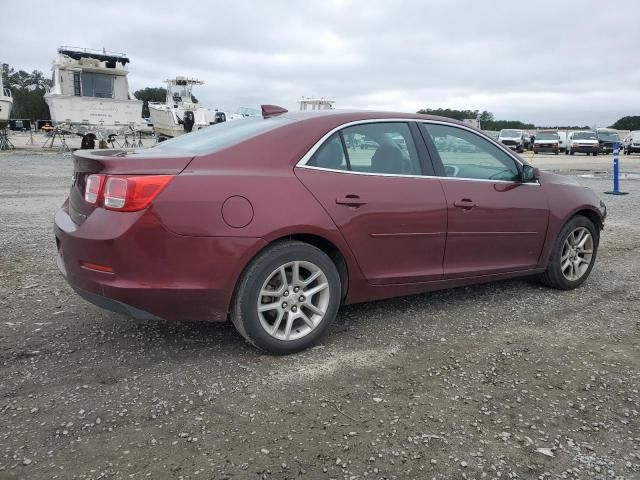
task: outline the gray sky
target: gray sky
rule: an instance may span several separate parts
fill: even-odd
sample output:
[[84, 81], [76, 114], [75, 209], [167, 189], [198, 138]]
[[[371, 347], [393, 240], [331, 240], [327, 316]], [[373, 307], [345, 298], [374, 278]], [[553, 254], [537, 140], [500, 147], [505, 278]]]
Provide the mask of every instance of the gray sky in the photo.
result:
[[126, 52], [131, 59], [129, 79], [132, 91], [147, 86], [162, 86], [162, 80], [177, 75], [196, 76], [207, 83], [193, 91], [204, 106], [234, 111], [237, 107], [272, 103], [294, 109], [300, 95], [324, 96], [336, 100], [336, 108], [380, 109], [413, 112], [423, 107], [467, 108], [492, 111], [498, 119], [516, 119], [541, 124], [607, 125], [625, 115], [640, 114], [640, 1], [594, 1], [590, 0], [538, 1], [417, 0], [231, 1], [168, 2], [162, 1], [38, 1], [4, 3], [0, 24], [0, 60], [20, 69], [49, 71], [58, 46], [69, 45]]

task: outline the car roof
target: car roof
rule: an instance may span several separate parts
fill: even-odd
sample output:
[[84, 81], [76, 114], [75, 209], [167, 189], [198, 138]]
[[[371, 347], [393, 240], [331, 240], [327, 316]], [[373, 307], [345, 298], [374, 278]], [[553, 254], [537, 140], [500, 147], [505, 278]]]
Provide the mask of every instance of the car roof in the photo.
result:
[[307, 121], [321, 119], [330, 121], [333, 120], [337, 125], [351, 122], [369, 120], [401, 119], [418, 120], [426, 120], [444, 122], [474, 128], [462, 122], [451, 118], [413, 113], [382, 111], [354, 110], [334, 110], [298, 111], [286, 112], [280, 116], [296, 121]]

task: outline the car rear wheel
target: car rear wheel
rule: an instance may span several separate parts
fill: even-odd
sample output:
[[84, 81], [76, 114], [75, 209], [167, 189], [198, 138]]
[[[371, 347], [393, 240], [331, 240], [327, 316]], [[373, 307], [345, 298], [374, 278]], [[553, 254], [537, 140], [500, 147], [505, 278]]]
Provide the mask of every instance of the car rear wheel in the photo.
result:
[[341, 297], [341, 281], [335, 264], [324, 252], [313, 246], [299, 241], [283, 241], [275, 244], [264, 251], [253, 260], [243, 275], [236, 290], [231, 314], [231, 318], [238, 331], [257, 348], [273, 354], [289, 354], [305, 349], [317, 341], [337, 314]]
[[553, 288], [566, 290], [576, 288], [582, 284], [588, 277], [594, 265], [597, 253], [599, 241], [599, 235], [593, 223], [587, 218], [583, 216], [574, 216], [562, 229], [556, 241], [547, 269], [540, 277], [542, 283]]

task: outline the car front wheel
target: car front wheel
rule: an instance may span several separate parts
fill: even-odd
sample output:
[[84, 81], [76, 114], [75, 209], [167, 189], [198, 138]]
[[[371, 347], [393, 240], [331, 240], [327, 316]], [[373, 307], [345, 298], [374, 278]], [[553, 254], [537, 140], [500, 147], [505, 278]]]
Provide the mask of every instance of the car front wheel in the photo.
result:
[[566, 290], [576, 288], [582, 284], [588, 277], [595, 263], [599, 242], [599, 236], [595, 226], [588, 218], [579, 215], [572, 218], [562, 229], [555, 243], [547, 269], [540, 277], [542, 283], [553, 288]]
[[232, 307], [231, 318], [238, 331], [257, 348], [273, 354], [285, 354], [294, 353], [304, 349], [316, 342], [336, 316], [341, 300], [341, 281], [335, 264], [323, 251], [311, 245], [296, 241], [283, 241], [273, 245], [257, 256], [245, 271], [237, 287]]

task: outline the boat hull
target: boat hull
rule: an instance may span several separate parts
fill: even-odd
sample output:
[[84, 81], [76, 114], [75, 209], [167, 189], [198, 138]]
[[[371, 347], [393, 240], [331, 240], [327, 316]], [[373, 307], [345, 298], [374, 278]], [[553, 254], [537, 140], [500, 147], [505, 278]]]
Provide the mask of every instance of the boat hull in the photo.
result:
[[[154, 131], [157, 137], [174, 137], [182, 135], [186, 133], [182, 124], [178, 123], [178, 115], [181, 119], [184, 115], [185, 110], [180, 108], [171, 108], [164, 105], [154, 106], [156, 105], [149, 105], [150, 118], [153, 126]], [[194, 111], [195, 122], [192, 130], [195, 131], [210, 125], [208, 117], [209, 112], [204, 109], [198, 109]]]
[[6, 97], [2, 96], [0, 99], [0, 128], [5, 127], [9, 122], [13, 102], [11, 97]]
[[45, 100], [50, 109], [51, 119], [54, 124], [64, 124], [94, 126], [99, 128], [118, 129], [131, 126], [137, 128], [142, 124], [142, 101], [136, 100], [120, 100], [104, 98], [45, 94]]

